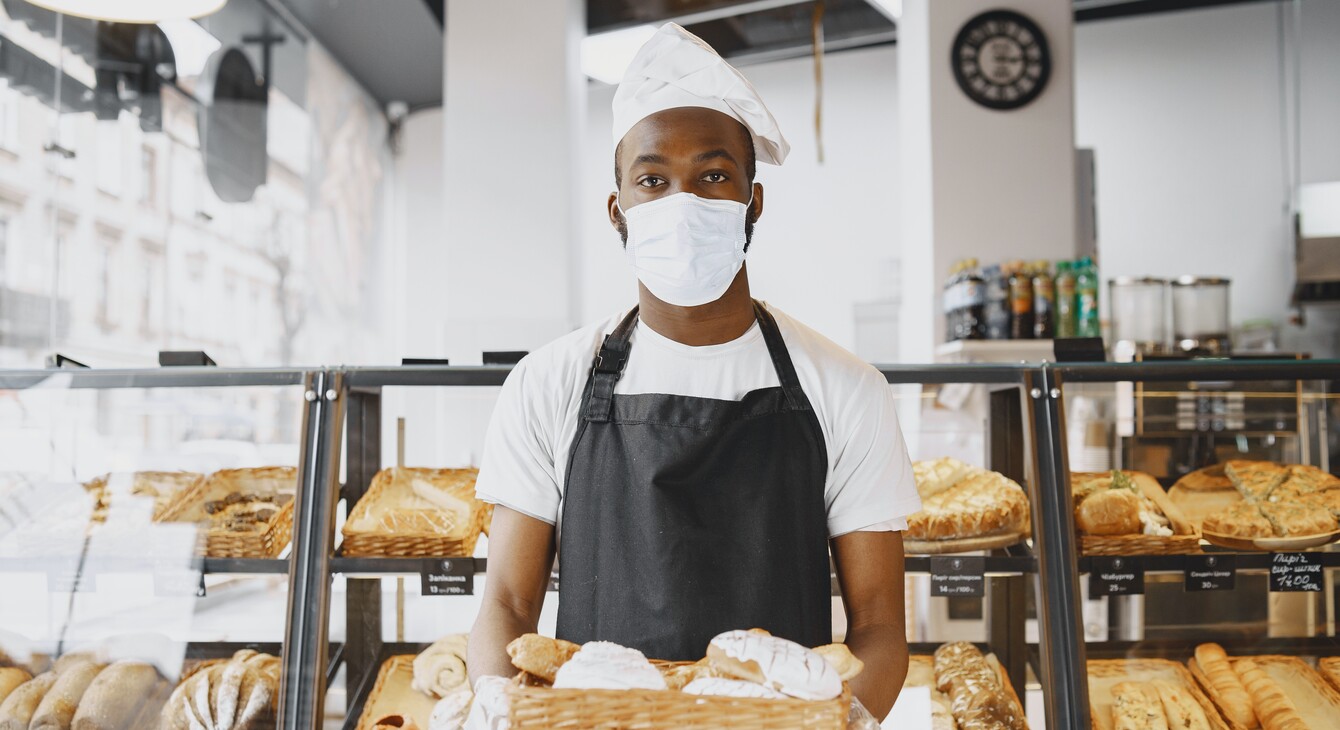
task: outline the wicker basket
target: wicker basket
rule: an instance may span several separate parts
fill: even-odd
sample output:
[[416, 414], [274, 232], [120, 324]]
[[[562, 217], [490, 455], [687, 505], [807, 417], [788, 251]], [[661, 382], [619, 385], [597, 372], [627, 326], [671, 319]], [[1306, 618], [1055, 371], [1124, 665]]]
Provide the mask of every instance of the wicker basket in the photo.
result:
[[[1174, 534], [1170, 536], [1131, 534], [1100, 536], [1079, 533], [1081, 554], [1092, 556], [1155, 555], [1193, 554], [1200, 553], [1200, 533], [1196, 526], [1188, 520], [1153, 477], [1142, 472], [1122, 470], [1164, 514], [1169, 520]], [[1095, 475], [1086, 473], [1071, 473], [1072, 486], [1076, 479]]]
[[377, 720], [390, 715], [398, 715], [411, 719], [421, 728], [427, 728], [431, 714], [437, 700], [412, 688], [414, 655], [394, 655], [385, 661], [380, 668], [376, 681], [365, 702], [363, 711], [356, 726], [356, 730], [373, 730]]
[[218, 471], [199, 481], [179, 495], [160, 517], [162, 522], [192, 522], [204, 524], [202, 553], [208, 557], [227, 558], [273, 558], [278, 556], [292, 539], [295, 500], [291, 499], [264, 524], [251, 531], [243, 532], [229, 530], [213, 525], [203, 508], [207, 501], [220, 498], [233, 491], [252, 489], [273, 494], [295, 494], [297, 483], [297, 469], [292, 467], [262, 467]]
[[1174, 661], [1162, 659], [1112, 659], [1108, 660], [1088, 660], [1087, 665], [1092, 730], [1110, 730], [1113, 726], [1111, 719], [1112, 689], [1117, 683], [1128, 681], [1144, 682], [1153, 681], [1163, 681], [1170, 682], [1189, 695], [1205, 715], [1211, 730], [1231, 730], [1212, 701], [1203, 691], [1189, 670], [1184, 666]]
[[850, 687], [844, 682], [842, 696], [827, 701], [779, 700], [692, 695], [672, 690], [597, 690], [555, 689], [533, 685], [522, 678], [512, 696], [509, 718], [512, 730], [599, 728], [603, 730], [716, 730], [723, 727], [741, 730], [846, 730], [852, 701]]
[[[350, 513], [343, 529], [342, 555], [351, 557], [468, 557], [473, 555], [478, 538], [483, 528], [484, 507], [474, 496], [475, 469], [442, 469], [397, 467], [381, 470], [374, 478], [367, 492]], [[379, 526], [375, 529], [361, 529], [357, 526], [377, 507], [379, 501], [397, 499], [410, 479], [421, 479], [430, 482], [471, 506], [470, 517], [453, 535], [425, 527], [408, 526], [390, 531]]]

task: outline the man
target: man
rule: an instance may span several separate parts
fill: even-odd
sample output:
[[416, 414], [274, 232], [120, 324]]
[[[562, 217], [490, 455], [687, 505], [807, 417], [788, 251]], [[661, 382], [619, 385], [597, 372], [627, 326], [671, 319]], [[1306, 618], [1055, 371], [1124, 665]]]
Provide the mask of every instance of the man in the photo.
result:
[[811, 647], [832, 641], [829, 551], [835, 560], [847, 615], [846, 643], [866, 668], [852, 683], [856, 696], [879, 718], [889, 711], [906, 675], [902, 540], [905, 516], [920, 508], [890, 389], [880, 373], [777, 309], [752, 300], [744, 258], [764, 206], [763, 185], [754, 182], [755, 161], [781, 165], [789, 147], [750, 83], [698, 38], [668, 23], [638, 52], [614, 97], [616, 191], [608, 199], [609, 216], [640, 283], [638, 307], [550, 343], [521, 361], [505, 383], [490, 426], [478, 483], [479, 498], [497, 505], [492, 523], [487, 587], [469, 645], [469, 668], [473, 679], [514, 674], [504, 647], [514, 638], [536, 629], [556, 548], [560, 578], [557, 636], [572, 641], [608, 640], [639, 649], [651, 658], [698, 660], [713, 636], [729, 629], [760, 627]]

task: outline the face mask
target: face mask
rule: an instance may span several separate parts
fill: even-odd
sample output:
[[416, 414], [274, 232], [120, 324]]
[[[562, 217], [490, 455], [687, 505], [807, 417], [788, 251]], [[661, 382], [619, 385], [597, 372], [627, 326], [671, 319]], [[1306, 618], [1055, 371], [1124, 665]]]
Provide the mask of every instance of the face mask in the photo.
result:
[[676, 306], [697, 306], [719, 299], [729, 287], [745, 260], [746, 232], [746, 216], [750, 205], [730, 200], [700, 198], [690, 193], [679, 193], [635, 206], [623, 212], [627, 228], [626, 255], [639, 280], [659, 299]]

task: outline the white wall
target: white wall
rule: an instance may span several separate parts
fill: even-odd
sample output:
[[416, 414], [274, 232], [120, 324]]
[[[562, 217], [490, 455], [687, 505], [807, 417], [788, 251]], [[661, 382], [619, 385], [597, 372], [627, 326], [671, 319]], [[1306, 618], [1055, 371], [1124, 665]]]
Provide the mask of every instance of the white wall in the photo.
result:
[[[1284, 3], [1251, 3], [1212, 9], [1089, 23], [1076, 26], [1077, 145], [1095, 148], [1100, 266], [1104, 279], [1119, 275], [1175, 276], [1183, 273], [1226, 276], [1233, 280], [1231, 309], [1234, 322], [1255, 318], [1282, 320], [1292, 282], [1291, 236], [1286, 210], [1288, 199], [1282, 156], [1277, 13]], [[1340, 1], [1304, 0], [1303, 5], [1303, 181], [1340, 180]]]
[[[748, 261], [753, 296], [771, 302], [848, 348], [854, 344], [853, 303], [892, 296], [896, 285], [890, 264], [898, 256], [896, 117], [896, 52], [892, 46], [833, 54], [825, 59], [824, 141], [825, 163], [817, 163], [814, 123], [813, 66], [808, 58], [745, 67], [743, 71], [761, 93], [793, 148], [783, 167], [759, 164], [757, 180], [765, 187], [765, 211], [756, 227]], [[624, 260], [619, 238], [608, 223], [604, 203], [614, 186], [610, 104], [614, 87], [594, 84], [589, 91], [580, 210], [584, 259], [583, 320], [590, 321], [632, 304], [636, 298], [635, 280]]]

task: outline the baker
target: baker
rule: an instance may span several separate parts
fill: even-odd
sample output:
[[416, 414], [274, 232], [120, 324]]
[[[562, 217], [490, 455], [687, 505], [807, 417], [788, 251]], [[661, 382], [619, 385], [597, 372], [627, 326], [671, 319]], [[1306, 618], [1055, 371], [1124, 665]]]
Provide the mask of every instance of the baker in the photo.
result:
[[[522, 633], [536, 631], [556, 552], [560, 577], [557, 636], [574, 642], [609, 640], [667, 660], [699, 660], [712, 637], [725, 630], [758, 627], [808, 646], [830, 644], [833, 625], [829, 557], [835, 560], [847, 621], [845, 642], [866, 668], [852, 683], [854, 694], [879, 718], [890, 710], [906, 674], [902, 529], [920, 507], [891, 389], [878, 371], [773, 306], [752, 298], [745, 260], [764, 207], [764, 187], [755, 181], [756, 161], [780, 166], [790, 149], [775, 120], [751, 84], [703, 41], [674, 24], [666, 24], [636, 54], [613, 99], [615, 192], [607, 198], [608, 214], [639, 284], [638, 306], [550, 343], [518, 362], [502, 389], [489, 427], [477, 487], [479, 499], [496, 504], [489, 543], [487, 586], [468, 647], [472, 679], [514, 674], [504, 647]], [[823, 241], [815, 241], [812, 255], [824, 256]]]

